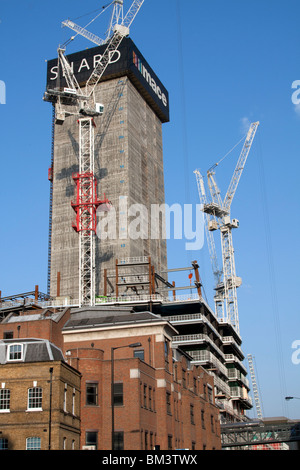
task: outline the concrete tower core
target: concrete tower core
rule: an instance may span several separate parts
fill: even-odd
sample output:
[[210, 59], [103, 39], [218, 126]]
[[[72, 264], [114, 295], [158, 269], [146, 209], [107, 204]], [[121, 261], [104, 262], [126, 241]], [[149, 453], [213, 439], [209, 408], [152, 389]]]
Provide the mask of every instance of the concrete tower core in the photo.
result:
[[[160, 216], [159, 238], [151, 236], [151, 210], [154, 204], [159, 206], [165, 203], [164, 186], [162, 123], [169, 121], [168, 93], [129, 37], [125, 38], [95, 90], [95, 101], [104, 105], [104, 114], [94, 118], [95, 125], [94, 134], [95, 175], [98, 183], [98, 198], [102, 199], [104, 195], [112, 202], [111, 213], [100, 214], [97, 218], [97, 233], [95, 237], [95, 267], [96, 295], [120, 295], [126, 291], [120, 287], [116, 289], [116, 259], [121, 264], [132, 258], [139, 261], [150, 257], [155, 272], [166, 278], [167, 264], [166, 240], [162, 235], [162, 220]], [[70, 203], [75, 199], [76, 187], [72, 176], [79, 168], [79, 128], [76, 116], [67, 116], [62, 125], [55, 124], [53, 148], [52, 210], [50, 274], [50, 295], [55, 298], [58, 294], [78, 299], [79, 290], [79, 235], [71, 227], [76, 215]], [[67, 56], [81, 87], [91, 73], [96, 61], [101, 59], [104, 48], [101, 46]], [[47, 89], [58, 86], [57, 60], [48, 61]], [[143, 275], [148, 268], [140, 266], [135, 269], [135, 274]], [[58, 272], [60, 277], [60, 288], [58, 293], [57, 286], [57, 278]], [[141, 283], [142, 288], [148, 294], [148, 288]], [[128, 268], [127, 274], [134, 272]], [[131, 288], [126, 287], [128, 295]]]

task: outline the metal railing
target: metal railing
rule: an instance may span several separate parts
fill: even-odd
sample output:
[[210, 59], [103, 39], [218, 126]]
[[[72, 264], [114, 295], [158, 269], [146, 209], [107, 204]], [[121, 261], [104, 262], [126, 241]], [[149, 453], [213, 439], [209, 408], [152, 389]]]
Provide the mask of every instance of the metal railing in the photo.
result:
[[245, 367], [241, 361], [233, 354], [225, 354], [225, 361], [227, 362], [231, 362], [238, 363], [241, 368], [247, 373], [247, 371]]
[[212, 345], [214, 349], [216, 349], [220, 355], [220, 356], [224, 358], [224, 354], [221, 350], [215, 343], [215, 342], [210, 339], [208, 335], [204, 334], [193, 334], [191, 335], [179, 335], [175, 337], [174, 336], [173, 342], [176, 343], [195, 343], [204, 341]]

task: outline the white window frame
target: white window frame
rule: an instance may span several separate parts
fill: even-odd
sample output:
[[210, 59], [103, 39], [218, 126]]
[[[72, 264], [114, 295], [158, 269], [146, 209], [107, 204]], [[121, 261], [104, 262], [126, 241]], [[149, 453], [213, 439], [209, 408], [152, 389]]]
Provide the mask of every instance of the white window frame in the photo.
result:
[[66, 414], [67, 410], [67, 385], [65, 382], [64, 389], [64, 396], [63, 409]]
[[43, 391], [42, 387], [36, 386], [28, 389], [27, 404], [27, 409], [26, 411], [34, 412], [35, 411], [42, 411], [42, 406], [40, 407], [29, 407], [30, 401], [30, 390], [39, 389], [41, 390], [41, 396], [39, 397], [31, 397], [31, 400], [37, 400], [37, 399], [41, 401], [42, 404], [43, 395]]
[[[40, 437], [32, 436], [33, 437], [26, 438], [26, 450], [41, 450], [41, 439]], [[31, 444], [33, 443], [32, 447], [28, 448], [29, 441]], [[39, 446], [36, 445], [39, 444]]]
[[5, 388], [1, 388], [0, 391], [0, 395], [3, 394], [3, 398], [2, 396], [0, 399], [3, 405], [8, 403], [8, 407], [4, 408], [0, 408], [0, 413], [9, 413], [10, 411], [10, 389]]
[[[24, 351], [24, 345], [21, 343], [11, 343], [13, 344], [8, 344], [7, 351], [7, 362], [16, 362], [23, 361]], [[12, 349], [17, 346], [20, 347], [20, 357], [16, 358], [17, 359], [11, 358], [11, 354], [15, 354], [16, 353], [12, 353], [11, 350]]]
[[75, 388], [73, 388], [72, 399], [72, 415], [75, 416], [76, 416], [75, 410], [76, 402], [76, 392]]

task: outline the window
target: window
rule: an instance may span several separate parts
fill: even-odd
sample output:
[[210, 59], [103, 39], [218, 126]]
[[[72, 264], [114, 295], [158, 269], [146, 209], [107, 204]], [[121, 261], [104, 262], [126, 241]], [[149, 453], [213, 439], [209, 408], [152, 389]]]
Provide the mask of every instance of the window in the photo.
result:
[[215, 432], [214, 427], [214, 418], [212, 414], [211, 417], [211, 431], [214, 433]]
[[194, 407], [191, 403], [190, 408], [190, 416], [191, 424], [195, 425], [193, 424], [195, 424], [194, 417]]
[[35, 387], [28, 389], [28, 410], [42, 410], [42, 388], [40, 387]]
[[26, 450], [41, 450], [41, 438], [37, 437], [31, 437], [26, 439]]
[[186, 372], [183, 368], [182, 370], [182, 385], [185, 389], [186, 387]]
[[19, 361], [23, 359], [23, 345], [21, 344], [11, 344], [8, 346], [7, 361]]
[[4, 438], [0, 438], [0, 450], [8, 450], [8, 439]]
[[144, 390], [143, 397], [144, 408], [147, 408], [147, 386], [148, 385], [144, 384], [143, 389]]
[[95, 446], [96, 450], [97, 448], [98, 433], [95, 431], [87, 431], [86, 434], [86, 446]]
[[76, 393], [75, 388], [73, 388], [72, 401], [72, 415], [75, 416], [75, 403]]
[[211, 386], [209, 384], [207, 388], [208, 392], [208, 398], [209, 402], [213, 404], [213, 391]]
[[114, 432], [114, 449], [112, 450], [124, 450], [124, 432], [122, 431], [116, 431], [118, 432]]
[[86, 405], [93, 406], [98, 406], [98, 383], [86, 383]]
[[153, 388], [149, 387], [149, 410], [153, 411], [152, 410], [152, 389]]
[[201, 420], [202, 428], [205, 429], [205, 421], [204, 410], [201, 410]]
[[177, 383], [178, 379], [178, 373], [177, 364], [175, 364], [174, 369], [174, 379]]
[[168, 392], [166, 392], [166, 399], [167, 413], [170, 414], [171, 414], [171, 394]]
[[178, 420], [178, 402], [174, 397], [174, 414], [175, 420]]
[[64, 399], [63, 408], [64, 412], [67, 412], [67, 384], [65, 384], [64, 389]]
[[194, 376], [193, 380], [194, 388], [194, 393], [197, 394], [197, 380]]
[[172, 435], [168, 435], [168, 450], [172, 450]]
[[5, 412], [10, 411], [10, 390], [8, 389], [1, 389], [0, 392], [0, 412]]
[[144, 360], [144, 350], [134, 350], [134, 357], [136, 358], [140, 358], [138, 359]]
[[3, 334], [3, 339], [13, 339], [13, 331], [5, 331]]
[[165, 359], [165, 366], [166, 370], [169, 370], [169, 342], [166, 338], [164, 345]]
[[114, 383], [114, 406], [123, 406], [123, 383]]

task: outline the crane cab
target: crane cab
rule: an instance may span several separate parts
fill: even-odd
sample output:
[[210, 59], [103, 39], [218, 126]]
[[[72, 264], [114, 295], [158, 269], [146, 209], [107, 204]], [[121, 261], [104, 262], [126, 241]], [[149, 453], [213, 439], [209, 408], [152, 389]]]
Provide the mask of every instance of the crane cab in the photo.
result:
[[95, 110], [97, 114], [102, 115], [103, 115], [104, 111], [104, 105], [100, 103], [96, 103], [95, 106]]
[[208, 229], [209, 231], [213, 231], [218, 229], [218, 224], [216, 220], [210, 220], [208, 223]]

